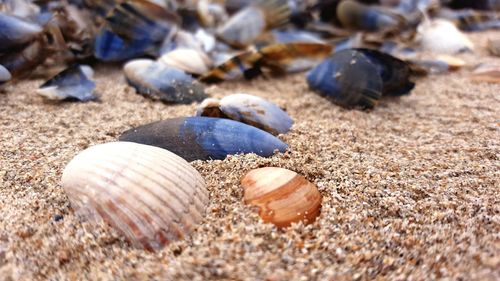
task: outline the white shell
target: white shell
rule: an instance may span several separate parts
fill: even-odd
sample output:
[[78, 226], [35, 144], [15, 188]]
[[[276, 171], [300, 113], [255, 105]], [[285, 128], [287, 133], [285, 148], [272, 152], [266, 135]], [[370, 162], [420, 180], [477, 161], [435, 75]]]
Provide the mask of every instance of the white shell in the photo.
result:
[[202, 219], [208, 200], [208, 196], [204, 181], [200, 174], [182, 158], [164, 149], [130, 142], [112, 142], [93, 146], [79, 153], [65, 168], [62, 178], [62, 185], [69, 198], [73, 208], [81, 215], [92, 220], [102, 219], [118, 230], [136, 247], [151, 250], [157, 250], [172, 241], [180, 239], [189, 234]]
[[423, 49], [431, 52], [445, 54], [453, 54], [465, 50], [472, 50], [474, 46], [472, 42], [467, 37], [467, 36], [457, 29], [455, 25], [451, 22], [443, 19], [437, 19], [430, 21], [425, 21], [417, 28], [420, 36], [420, 42]]
[[161, 62], [168, 66], [190, 73], [201, 75], [209, 71], [212, 66], [212, 62], [210, 58], [202, 52], [193, 49], [179, 48], [171, 51], [161, 56], [159, 60]]

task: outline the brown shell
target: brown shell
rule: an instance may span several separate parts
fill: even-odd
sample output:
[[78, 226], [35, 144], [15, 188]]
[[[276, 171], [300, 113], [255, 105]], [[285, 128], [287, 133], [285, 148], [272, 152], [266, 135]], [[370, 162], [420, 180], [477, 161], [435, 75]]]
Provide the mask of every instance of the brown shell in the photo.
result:
[[322, 197], [316, 186], [300, 175], [292, 171], [286, 169], [273, 167], [266, 167], [253, 170], [246, 174], [241, 180], [241, 184], [244, 189], [244, 200], [245, 204], [253, 205], [259, 207], [259, 216], [266, 222], [270, 222], [281, 228], [289, 226], [294, 222], [302, 221], [306, 224], [312, 223], [320, 213]]
[[208, 196], [204, 181], [200, 174], [183, 159], [167, 150], [156, 147], [127, 142], [112, 142], [91, 147], [78, 154], [65, 168], [62, 178], [62, 185], [69, 198], [73, 208], [82, 216], [94, 221], [102, 219], [119, 231], [136, 247], [151, 250], [160, 249], [169, 242], [181, 239], [190, 233], [202, 219], [208, 200]]

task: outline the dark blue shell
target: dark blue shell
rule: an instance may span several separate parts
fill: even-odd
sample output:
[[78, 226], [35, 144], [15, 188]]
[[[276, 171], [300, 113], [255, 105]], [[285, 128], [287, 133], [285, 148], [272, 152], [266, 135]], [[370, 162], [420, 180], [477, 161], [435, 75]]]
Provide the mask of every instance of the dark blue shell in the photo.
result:
[[224, 159], [227, 155], [253, 153], [265, 157], [273, 155], [275, 150], [283, 152], [287, 149], [287, 145], [277, 138], [266, 132], [251, 126], [238, 122], [226, 119], [205, 117], [188, 117], [186, 118], [179, 118], [169, 119], [145, 125], [131, 129], [125, 132], [120, 136], [119, 140], [151, 145], [166, 149], [182, 157], [188, 161], [198, 160], [219, 159]]
[[29, 42], [34, 39], [37, 35], [41, 33], [43, 29], [39, 24], [31, 23], [17, 17], [13, 16], [0, 12], [0, 53], [22, 46], [24, 44]]
[[414, 87], [414, 83], [410, 81], [411, 71], [408, 63], [394, 57], [385, 53], [369, 49], [355, 49], [360, 52], [361, 52], [376, 66], [383, 81], [382, 95], [398, 96], [408, 94]]
[[126, 41], [119, 36], [112, 32], [106, 29], [104, 29], [96, 36], [94, 44], [94, 56], [98, 59], [104, 61], [121, 61], [137, 57], [144, 55], [151, 46], [152, 42], [148, 40], [144, 39], [140, 39], [133, 41]]
[[86, 101], [95, 100], [97, 97], [93, 94], [96, 84], [87, 77], [82, 68], [82, 66], [75, 64], [64, 70], [43, 84], [37, 92], [42, 95], [51, 99], [59, 100], [72, 99], [82, 101]]
[[375, 105], [382, 95], [382, 79], [378, 73], [378, 68], [365, 57], [362, 53], [352, 49], [348, 49], [336, 53], [311, 70], [307, 77], [307, 82], [312, 89], [330, 98], [339, 105], [346, 107], [353, 107], [358, 106], [370, 108]]
[[407, 63], [388, 55], [374, 50], [362, 49], [347, 49], [335, 53], [311, 71], [307, 77], [307, 82], [312, 89], [330, 98], [336, 103], [345, 107], [353, 107], [358, 106], [368, 108], [373, 107], [383, 95], [391, 95], [395, 96], [399, 95], [406, 94], [414, 87], [414, 83], [409, 80], [411, 71]]

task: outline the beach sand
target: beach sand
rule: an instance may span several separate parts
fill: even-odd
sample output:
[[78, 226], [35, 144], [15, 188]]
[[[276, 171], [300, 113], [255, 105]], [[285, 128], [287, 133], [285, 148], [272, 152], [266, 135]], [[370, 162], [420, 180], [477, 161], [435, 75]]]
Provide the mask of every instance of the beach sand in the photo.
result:
[[[61, 175], [66, 163], [80, 151], [92, 145], [116, 140], [123, 131], [132, 127], [167, 118], [193, 115], [196, 105], [168, 105], [139, 96], [126, 83], [118, 67], [96, 67], [96, 84], [102, 101], [85, 103], [48, 103], [34, 93], [43, 79], [24, 81], [8, 87], [0, 97], [0, 280], [249, 280], [427, 280], [436, 279], [459, 280], [500, 280], [500, 84], [474, 83], [469, 80], [470, 68], [465, 68], [455, 73], [420, 78], [411, 94], [397, 99], [384, 99], [373, 111], [345, 110], [309, 90], [303, 73], [283, 78], [230, 82], [208, 87], [208, 92], [216, 98], [241, 91], [263, 97], [285, 108], [295, 122], [291, 132], [279, 137], [290, 145], [288, 152], [267, 159], [252, 155], [231, 156], [222, 161], [196, 161], [191, 164], [205, 177], [210, 196], [210, 203], [203, 221], [191, 236], [169, 245], [157, 253], [134, 249], [115, 231], [103, 223], [95, 226], [76, 217], [60, 184]], [[321, 216], [311, 225], [296, 224], [282, 231], [261, 221], [258, 215], [242, 202], [242, 189], [239, 185], [240, 177], [251, 169], [265, 166], [284, 167], [300, 173], [317, 185], [323, 197]], [[483, 62], [500, 62], [500, 58], [489, 57], [484, 47], [487, 38], [500, 38], [500, 31], [470, 35], [477, 46], [475, 54], [460, 55], [471, 65]]]

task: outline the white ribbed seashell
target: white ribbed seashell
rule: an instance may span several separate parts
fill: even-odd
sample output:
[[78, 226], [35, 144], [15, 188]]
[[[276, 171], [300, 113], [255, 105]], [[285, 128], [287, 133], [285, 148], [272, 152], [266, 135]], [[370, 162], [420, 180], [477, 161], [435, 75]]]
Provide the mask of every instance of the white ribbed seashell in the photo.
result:
[[474, 46], [472, 42], [467, 37], [467, 36], [457, 29], [455, 25], [451, 22], [443, 19], [435, 19], [431, 21], [426, 20], [418, 27], [418, 31], [420, 38], [420, 43], [423, 49], [434, 53], [451, 54], [466, 50], [472, 50]]
[[204, 181], [200, 174], [183, 159], [167, 150], [156, 147], [127, 142], [112, 142], [93, 146], [79, 153], [65, 168], [62, 178], [62, 185], [69, 198], [73, 208], [81, 215], [92, 220], [102, 219], [119, 231], [130, 241], [133, 246], [150, 250], [157, 250], [172, 241], [180, 239], [189, 234], [202, 219], [208, 200], [208, 196]]

